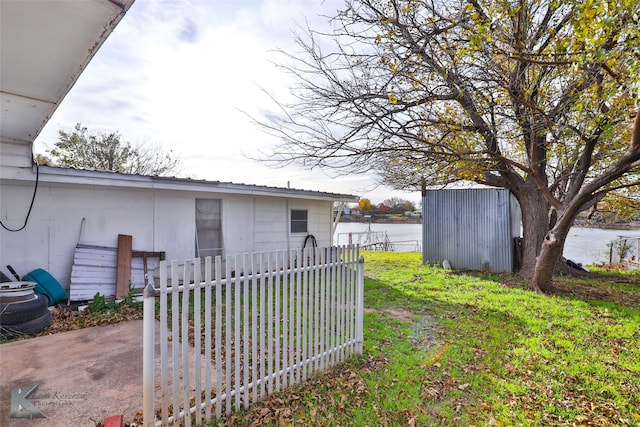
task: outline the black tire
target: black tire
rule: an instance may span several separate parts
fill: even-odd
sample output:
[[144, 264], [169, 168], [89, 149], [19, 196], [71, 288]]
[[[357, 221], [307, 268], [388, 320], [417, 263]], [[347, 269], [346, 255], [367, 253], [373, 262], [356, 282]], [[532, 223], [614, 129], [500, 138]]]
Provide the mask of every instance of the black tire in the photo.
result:
[[0, 304], [0, 326], [14, 325], [24, 323], [42, 316], [47, 309], [49, 301], [47, 295], [38, 294], [36, 293], [32, 298], [21, 301]]
[[51, 324], [52, 316], [51, 312], [46, 308], [45, 311], [41, 316], [23, 323], [12, 325], [0, 325], [0, 336], [8, 338], [15, 337], [21, 335], [27, 335], [37, 333], [43, 330]]
[[32, 291], [29, 295], [7, 296], [6, 297], [6, 293], [0, 293], [0, 310], [5, 304], [12, 303], [16, 303], [23, 302], [29, 300], [33, 300], [35, 297], [35, 293]]

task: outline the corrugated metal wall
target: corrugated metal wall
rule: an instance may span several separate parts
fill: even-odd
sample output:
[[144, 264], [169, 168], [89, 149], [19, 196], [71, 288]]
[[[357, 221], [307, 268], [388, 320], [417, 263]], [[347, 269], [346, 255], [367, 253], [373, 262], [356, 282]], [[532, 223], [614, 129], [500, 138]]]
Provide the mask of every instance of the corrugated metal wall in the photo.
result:
[[446, 258], [454, 268], [477, 270], [485, 270], [493, 272], [512, 272], [514, 264], [513, 238], [520, 235], [520, 210], [517, 202], [507, 189], [456, 189], [454, 190], [429, 190], [423, 199], [423, 262], [441, 264]]

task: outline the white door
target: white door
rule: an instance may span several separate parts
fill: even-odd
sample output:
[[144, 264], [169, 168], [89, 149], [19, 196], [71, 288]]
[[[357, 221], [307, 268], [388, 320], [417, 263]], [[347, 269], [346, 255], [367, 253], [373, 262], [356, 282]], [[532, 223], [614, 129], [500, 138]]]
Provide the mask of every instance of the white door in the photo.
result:
[[219, 199], [196, 199], [196, 256], [201, 257], [223, 255], [222, 217], [222, 201]]

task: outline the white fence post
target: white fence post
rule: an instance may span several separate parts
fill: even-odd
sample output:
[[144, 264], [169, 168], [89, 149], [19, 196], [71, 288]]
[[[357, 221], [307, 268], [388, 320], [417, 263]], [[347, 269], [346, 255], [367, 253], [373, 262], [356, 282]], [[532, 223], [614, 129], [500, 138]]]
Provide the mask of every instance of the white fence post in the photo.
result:
[[356, 354], [363, 354], [363, 323], [364, 301], [364, 257], [360, 254], [357, 264], [357, 286], [356, 290], [357, 294], [356, 309]]
[[145, 287], [143, 293], [143, 423], [145, 427], [150, 427], [154, 425], [155, 421], [154, 401], [155, 397], [154, 371], [155, 347], [155, 290], [152, 285], [148, 283]]

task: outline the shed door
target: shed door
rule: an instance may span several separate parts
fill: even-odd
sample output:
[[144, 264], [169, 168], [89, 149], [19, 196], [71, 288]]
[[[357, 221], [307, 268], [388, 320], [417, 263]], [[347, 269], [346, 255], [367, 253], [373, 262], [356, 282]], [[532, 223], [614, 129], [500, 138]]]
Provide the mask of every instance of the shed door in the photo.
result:
[[223, 255], [222, 222], [222, 203], [221, 199], [196, 199], [196, 256], [201, 257]]

